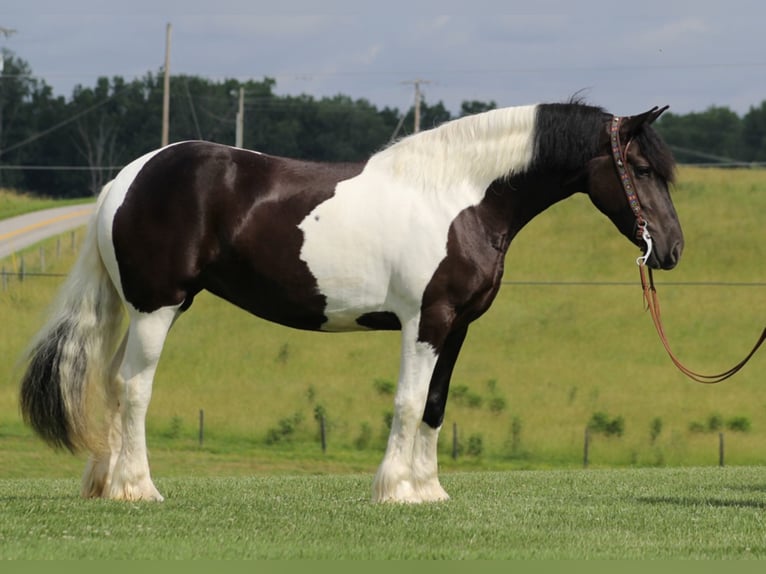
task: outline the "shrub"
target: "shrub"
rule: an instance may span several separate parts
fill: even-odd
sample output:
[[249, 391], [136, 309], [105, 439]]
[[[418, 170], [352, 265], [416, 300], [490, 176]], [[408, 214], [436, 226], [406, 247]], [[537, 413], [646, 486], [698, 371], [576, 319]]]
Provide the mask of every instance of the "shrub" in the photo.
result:
[[183, 423], [182, 418], [176, 415], [172, 417], [168, 428], [163, 434], [165, 438], [172, 439], [176, 439], [180, 437], [182, 432], [183, 427]]
[[389, 396], [394, 394], [395, 390], [395, 383], [391, 381], [383, 379], [376, 379], [373, 381], [373, 385], [376, 391], [381, 395], [385, 395]]
[[459, 405], [471, 408], [480, 408], [483, 402], [482, 396], [472, 391], [465, 385], [457, 385], [451, 389], [450, 395], [453, 403]]
[[275, 359], [275, 362], [285, 365], [288, 361], [290, 352], [288, 343], [283, 343], [283, 345], [281, 346]]
[[749, 432], [751, 429], [751, 423], [748, 417], [742, 416], [738, 416], [730, 419], [726, 422], [726, 427], [730, 430], [736, 432]]
[[707, 423], [707, 427], [709, 431], [713, 432], [717, 431], [722, 430], [724, 426], [724, 422], [722, 417], [718, 414], [712, 414], [708, 419]]
[[698, 421], [694, 421], [689, 424], [689, 430], [692, 432], [719, 432], [726, 428], [735, 432], [749, 432], [751, 429], [751, 423], [748, 417], [744, 416], [736, 416], [731, 418], [724, 422], [723, 417], [719, 414], [713, 414], [708, 417], [707, 421], [703, 423]]
[[324, 418], [326, 422], [327, 416], [327, 412], [325, 407], [321, 403], [314, 406], [313, 414], [315, 421], [320, 422]]
[[650, 440], [651, 444], [654, 444], [662, 431], [663, 425], [662, 419], [659, 417], [655, 417], [650, 424]]
[[267, 430], [265, 441], [266, 445], [272, 445], [286, 440], [290, 440], [303, 419], [302, 413], [297, 412], [292, 415], [294, 416], [284, 418], [278, 421], [277, 426]]
[[521, 435], [523, 426], [520, 416], [513, 416], [511, 423], [510, 436], [506, 441], [505, 446], [507, 454], [512, 458], [518, 457], [521, 453]]
[[489, 401], [489, 408], [491, 412], [495, 413], [499, 413], [506, 409], [506, 401], [504, 397], [498, 396], [494, 396]]
[[477, 433], [470, 436], [468, 440], [467, 450], [466, 451], [468, 455], [475, 456], [481, 456], [483, 449], [483, 440], [482, 435]]
[[608, 414], [601, 412], [595, 412], [592, 416], [588, 424], [588, 429], [592, 432], [603, 434], [607, 436], [617, 435], [618, 437], [623, 435], [624, 431], [624, 418], [620, 416], [610, 419]]
[[699, 433], [707, 432], [708, 430], [705, 424], [702, 423], [697, 421], [692, 421], [689, 425], [689, 430], [690, 432]]

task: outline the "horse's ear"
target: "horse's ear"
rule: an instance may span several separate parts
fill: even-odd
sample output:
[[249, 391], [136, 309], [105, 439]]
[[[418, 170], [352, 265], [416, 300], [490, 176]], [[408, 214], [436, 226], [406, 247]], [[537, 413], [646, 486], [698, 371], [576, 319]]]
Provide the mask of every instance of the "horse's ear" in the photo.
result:
[[625, 118], [621, 127], [621, 137], [625, 140], [629, 139], [634, 134], [641, 130], [644, 125], [650, 125], [664, 112], [670, 107], [666, 105], [660, 108], [656, 106], [649, 110], [641, 114]]

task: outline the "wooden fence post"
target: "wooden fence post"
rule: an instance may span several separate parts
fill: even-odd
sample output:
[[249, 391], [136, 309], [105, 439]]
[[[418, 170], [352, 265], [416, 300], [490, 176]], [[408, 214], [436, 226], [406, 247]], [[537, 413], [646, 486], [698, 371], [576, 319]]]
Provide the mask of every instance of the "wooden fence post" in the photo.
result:
[[200, 408], [199, 413], [199, 446], [202, 448], [204, 440], [204, 410]]
[[453, 460], [457, 460], [458, 454], [458, 436], [457, 423], [453, 421], [453, 433], [452, 456]]
[[7, 276], [5, 267], [3, 264], [1, 273], [2, 277], [2, 290], [5, 291], [7, 290]]
[[584, 434], [584, 443], [583, 460], [583, 464], [584, 468], [587, 468], [589, 464], [589, 453], [590, 433], [589, 428], [586, 426]]
[[724, 433], [720, 432], [719, 435], [719, 466], [722, 467], [724, 466]]
[[322, 452], [326, 454], [326, 428], [325, 419], [324, 415], [320, 415], [320, 430], [321, 444]]

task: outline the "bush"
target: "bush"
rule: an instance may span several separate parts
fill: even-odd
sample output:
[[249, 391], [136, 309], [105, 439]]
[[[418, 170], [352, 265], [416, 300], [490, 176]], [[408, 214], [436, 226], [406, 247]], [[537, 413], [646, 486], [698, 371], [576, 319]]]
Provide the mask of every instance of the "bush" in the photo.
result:
[[516, 415], [512, 417], [510, 435], [506, 441], [505, 446], [507, 455], [511, 458], [516, 458], [520, 456], [521, 452], [521, 436], [523, 425], [520, 417]]
[[624, 418], [620, 416], [610, 419], [607, 413], [601, 412], [595, 412], [592, 416], [588, 424], [588, 429], [592, 432], [603, 434], [607, 436], [622, 436], [624, 432]]
[[718, 414], [712, 414], [709, 418], [707, 422], [707, 427], [710, 432], [713, 432], [722, 430], [724, 426], [723, 418]]
[[272, 445], [286, 440], [290, 440], [303, 419], [302, 413], [297, 412], [292, 415], [294, 416], [284, 418], [277, 422], [277, 426], [267, 430], [265, 441], [266, 445]]
[[176, 415], [172, 417], [168, 428], [163, 434], [164, 437], [170, 439], [176, 439], [180, 437], [182, 433], [183, 427], [183, 423], [182, 418]]
[[651, 444], [654, 444], [662, 431], [663, 425], [662, 419], [660, 417], [656, 417], [651, 421], [650, 426], [650, 440]]
[[751, 429], [751, 423], [748, 417], [744, 416], [736, 416], [731, 418], [724, 422], [723, 417], [719, 414], [711, 414], [705, 423], [694, 421], [689, 424], [689, 430], [692, 432], [702, 433], [707, 432], [719, 432], [726, 428], [735, 432], [749, 432]]
[[738, 416], [732, 418], [727, 421], [726, 426], [729, 430], [736, 432], [749, 432], [751, 429], [751, 423], [748, 417], [742, 416]]
[[504, 397], [498, 396], [493, 396], [489, 401], [489, 408], [491, 412], [495, 413], [499, 413], [506, 409], [506, 401]]
[[483, 402], [482, 396], [472, 391], [465, 385], [458, 385], [451, 388], [450, 395], [453, 404], [464, 406], [471, 408], [480, 408]]
[[383, 379], [376, 379], [372, 382], [375, 389], [380, 395], [384, 395], [389, 396], [395, 394], [395, 383], [391, 381]]
[[473, 456], [481, 456], [483, 449], [483, 438], [481, 434], [473, 434], [468, 438], [467, 454]]

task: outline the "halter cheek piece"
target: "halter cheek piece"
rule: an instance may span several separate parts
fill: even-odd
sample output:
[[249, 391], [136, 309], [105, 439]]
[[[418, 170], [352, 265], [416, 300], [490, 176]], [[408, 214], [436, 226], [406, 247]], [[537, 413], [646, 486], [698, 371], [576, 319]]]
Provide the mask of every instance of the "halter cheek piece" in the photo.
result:
[[628, 170], [626, 157], [628, 149], [632, 140], [628, 142], [623, 151], [619, 136], [619, 130], [623, 119], [618, 116], [613, 116], [609, 128], [612, 156], [624, 192], [636, 219], [636, 238], [642, 240], [646, 246], [646, 252], [635, 260], [638, 266], [644, 266], [651, 254], [653, 247], [652, 239], [648, 230], [648, 223], [644, 217], [641, 208], [636, 192], [636, 187]]

